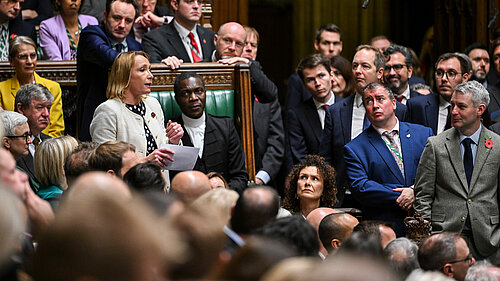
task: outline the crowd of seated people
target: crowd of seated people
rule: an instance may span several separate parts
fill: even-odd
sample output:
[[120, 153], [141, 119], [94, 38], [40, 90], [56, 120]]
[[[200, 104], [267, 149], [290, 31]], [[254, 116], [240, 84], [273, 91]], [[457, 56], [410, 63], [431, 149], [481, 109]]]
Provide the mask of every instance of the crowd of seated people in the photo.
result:
[[[333, 23], [319, 27], [313, 44], [317, 53], [305, 56], [290, 77], [284, 105], [279, 103], [277, 85], [267, 77], [257, 55], [261, 39], [257, 30], [233, 21], [222, 24], [216, 32], [199, 26], [203, 0], [170, 0], [167, 7], [158, 6], [156, 0], [109, 0], [103, 1], [55, 0], [53, 10], [46, 0], [0, 0], [0, 60], [9, 62], [15, 71], [13, 77], [0, 83], [0, 234], [0, 280], [420, 280], [500, 280], [499, 194], [500, 178], [500, 85], [497, 77], [489, 78], [490, 60], [500, 76], [500, 39], [494, 40], [492, 55], [482, 43], [473, 43], [462, 52], [442, 53], [435, 62], [433, 89], [417, 76], [419, 65], [412, 50], [380, 35], [357, 47], [352, 61], [343, 57], [342, 29]], [[209, 62], [228, 65], [240, 63], [249, 64], [256, 173], [249, 173], [241, 140], [233, 118], [206, 113], [207, 89], [204, 78], [194, 70], [177, 75], [173, 87], [180, 114], [167, 121], [161, 103], [150, 95], [153, 82], [151, 63], [162, 63], [173, 71], [186, 63]], [[68, 128], [61, 85], [36, 74], [37, 61], [42, 60], [77, 60], [76, 129]], [[173, 149], [181, 146], [198, 148], [193, 170], [169, 171], [170, 164], [177, 159]], [[405, 217], [422, 216], [421, 227], [430, 229], [416, 240]], [[37, 41], [34, 24], [40, 27]]]

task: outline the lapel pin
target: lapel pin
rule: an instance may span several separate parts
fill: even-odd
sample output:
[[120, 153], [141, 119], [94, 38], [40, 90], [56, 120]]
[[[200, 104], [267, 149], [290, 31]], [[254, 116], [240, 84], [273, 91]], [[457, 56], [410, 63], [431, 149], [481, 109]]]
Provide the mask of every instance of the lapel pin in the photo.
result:
[[204, 38], [203, 43], [206, 44], [206, 40]]
[[406, 136], [407, 138], [411, 138], [409, 137], [412, 135], [408, 134]]

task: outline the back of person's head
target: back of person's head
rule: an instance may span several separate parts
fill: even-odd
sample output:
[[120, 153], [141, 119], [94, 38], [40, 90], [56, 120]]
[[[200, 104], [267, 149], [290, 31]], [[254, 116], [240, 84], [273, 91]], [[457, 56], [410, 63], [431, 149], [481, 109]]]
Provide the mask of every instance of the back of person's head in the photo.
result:
[[350, 254], [369, 257], [383, 259], [383, 249], [380, 241], [377, 236], [372, 234], [360, 232], [353, 232], [341, 245], [335, 255], [341, 255]]
[[384, 253], [395, 272], [399, 274], [402, 279], [406, 279], [411, 272], [419, 267], [418, 258], [418, 247], [416, 243], [404, 237], [401, 237], [394, 240], [387, 245], [384, 249]]
[[239, 197], [239, 195], [236, 191], [223, 188], [217, 188], [209, 191], [197, 198], [191, 205], [201, 208], [211, 208], [218, 209], [223, 217], [224, 225], [228, 225], [231, 215], [231, 211]]
[[78, 141], [74, 138], [70, 136], [61, 136], [61, 137], [49, 139], [41, 142], [35, 152], [34, 159], [34, 167], [37, 178], [42, 185], [58, 185], [67, 188], [67, 183], [64, 174], [64, 164], [67, 157], [78, 145]]
[[127, 171], [123, 177], [124, 182], [128, 184], [130, 188], [138, 192], [153, 191], [164, 191], [166, 182], [160, 167], [157, 163], [151, 162], [146, 162], [144, 163], [140, 163], [134, 166]]
[[155, 191], [146, 191], [139, 194], [140, 196], [153, 211], [159, 216], [168, 218], [177, 216], [179, 213], [183, 212], [185, 207], [183, 203], [173, 194], [162, 191]]
[[82, 200], [74, 200], [69, 204], [61, 205], [54, 224], [40, 237], [33, 264], [33, 276], [35, 280], [45, 281], [97, 280], [107, 281], [116, 280], [126, 280], [135, 281], [164, 279], [165, 275], [157, 276], [165, 271], [164, 266], [168, 265], [169, 261], [180, 258], [179, 254], [183, 251], [182, 242], [172, 231], [172, 227], [165, 222], [160, 220], [146, 207], [138, 200], [126, 200], [98, 190], [92, 192], [86, 193]]
[[464, 281], [496, 281], [500, 280], [500, 268], [494, 266], [486, 260], [482, 260], [475, 263], [469, 268], [465, 277]]
[[374, 236], [378, 237], [379, 241], [380, 241], [383, 248], [390, 242], [396, 238], [396, 236], [391, 223], [380, 221], [362, 221], [354, 228], [353, 232], [360, 232], [367, 233]]
[[291, 257], [283, 260], [274, 266], [264, 274], [260, 280], [263, 281], [290, 281], [294, 280], [301, 274], [305, 272], [312, 272], [319, 265], [321, 261], [316, 258], [310, 257]]
[[64, 170], [67, 182], [69, 187], [71, 187], [76, 178], [86, 172], [91, 171], [88, 162], [88, 158], [92, 151], [98, 147], [98, 144], [93, 142], [81, 142], [66, 158], [64, 165]]
[[256, 186], [245, 189], [237, 201], [230, 220], [231, 227], [236, 233], [243, 234], [249, 234], [276, 218], [279, 208], [279, 197], [275, 190], [266, 186]]
[[318, 257], [319, 246], [315, 231], [313, 227], [303, 219], [303, 217], [299, 215], [295, 215], [278, 219], [267, 224], [255, 233], [263, 236], [277, 239], [294, 248], [300, 256], [311, 256]]
[[0, 213], [2, 214], [0, 217], [0, 231], [2, 238], [0, 241], [0, 272], [1, 272], [5, 263], [7, 263], [8, 259], [13, 253], [19, 249], [22, 242], [21, 238], [23, 233], [26, 229], [26, 225], [27, 221], [22, 209], [22, 203], [18, 197], [12, 191], [0, 184]]
[[405, 281], [456, 281], [456, 280], [445, 275], [441, 272], [435, 271], [427, 271], [419, 269], [416, 269], [407, 277]]
[[187, 204], [190, 204], [200, 196], [207, 192], [211, 190], [209, 178], [203, 173], [199, 171], [184, 171], [179, 173], [173, 178], [171, 183], [170, 192], [177, 195], [181, 201]]
[[212, 189], [221, 187], [222, 188], [228, 189], [230, 188], [227, 182], [223, 176], [220, 173], [216, 172], [211, 172], [207, 173], [207, 175], [208, 179], [209, 178], [211, 186]]
[[63, 197], [61, 204], [71, 204], [71, 202], [76, 201], [86, 200], [85, 198], [91, 194], [97, 192], [109, 194], [121, 199], [127, 200], [131, 198], [132, 196], [130, 189], [121, 179], [100, 171], [93, 171], [84, 174], [77, 178], [69, 191]]
[[298, 254], [290, 247], [277, 240], [263, 237], [251, 237], [246, 241], [246, 245], [236, 252], [228, 264], [226, 264], [218, 278], [218, 280], [233, 280], [248, 281], [259, 280], [265, 272], [280, 262], [288, 258], [296, 256]]
[[454, 260], [456, 256], [456, 243], [460, 236], [454, 233], [445, 232], [443, 233], [435, 234], [427, 238], [422, 244], [419, 249], [418, 254], [418, 260], [420, 265], [422, 269], [427, 270], [435, 270], [440, 271], [446, 262]]
[[126, 152], [131, 151], [135, 152], [135, 145], [122, 141], [109, 141], [99, 145], [98, 147], [91, 152], [88, 159], [88, 163], [91, 170], [96, 171], [101, 171], [106, 172], [112, 170], [117, 177], [121, 177], [121, 170], [123, 162], [123, 156]]
[[307, 281], [311, 280], [320, 281], [392, 281], [400, 280], [394, 273], [390, 267], [385, 263], [383, 259], [351, 254], [344, 254], [342, 255], [334, 255], [330, 257], [324, 262], [319, 264], [315, 269], [298, 274], [293, 280], [296, 281]]
[[196, 280], [205, 278], [213, 268], [218, 258], [219, 254], [223, 249], [225, 236], [222, 230], [222, 222], [218, 212], [207, 208], [203, 209], [188, 207], [185, 211], [181, 213], [173, 219], [173, 226], [178, 230], [180, 235], [186, 240], [187, 246], [186, 252], [187, 256], [185, 260], [180, 260], [169, 268], [169, 277], [173, 280]]
[[318, 233], [321, 242], [326, 249], [329, 253], [333, 251], [335, 246], [335, 248], [340, 247], [343, 242], [350, 236], [354, 228], [357, 223], [357, 219], [351, 215], [346, 213], [335, 213], [325, 216], [321, 221], [318, 229]]

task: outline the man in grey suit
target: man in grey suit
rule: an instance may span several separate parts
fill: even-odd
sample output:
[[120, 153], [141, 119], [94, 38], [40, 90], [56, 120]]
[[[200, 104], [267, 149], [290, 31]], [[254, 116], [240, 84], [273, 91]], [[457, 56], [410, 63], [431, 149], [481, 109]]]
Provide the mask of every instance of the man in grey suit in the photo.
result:
[[487, 258], [498, 267], [500, 263], [499, 243], [500, 239], [499, 212], [500, 144], [500, 136], [485, 128], [481, 123], [481, 116], [488, 105], [490, 99], [487, 91], [481, 84], [475, 81], [469, 81], [456, 86], [451, 99], [452, 111], [452, 123], [453, 127], [434, 137], [430, 137], [424, 150], [418, 167], [415, 186], [415, 192], [416, 196], [415, 209], [424, 215], [431, 217], [432, 233], [438, 233], [446, 231], [460, 233], [468, 244], [472, 254], [478, 260]]

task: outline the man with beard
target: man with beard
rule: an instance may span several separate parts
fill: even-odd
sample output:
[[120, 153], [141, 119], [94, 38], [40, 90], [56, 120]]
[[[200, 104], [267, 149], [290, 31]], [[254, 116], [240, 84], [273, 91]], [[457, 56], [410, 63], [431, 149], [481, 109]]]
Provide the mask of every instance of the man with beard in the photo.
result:
[[386, 61], [384, 69], [384, 79], [389, 88], [393, 91], [396, 100], [406, 105], [408, 99], [421, 95], [417, 92], [409, 89], [408, 80], [412, 77], [413, 69], [412, 56], [410, 51], [406, 47], [394, 44], [393, 44], [384, 51], [384, 56], [386, 57]]
[[477, 81], [482, 84], [486, 88], [488, 88], [488, 84], [486, 78], [490, 68], [490, 57], [487, 49], [485, 45], [481, 43], [477, 42], [466, 47], [464, 53], [469, 56], [471, 60], [473, 73], [471, 79], [472, 80]]

